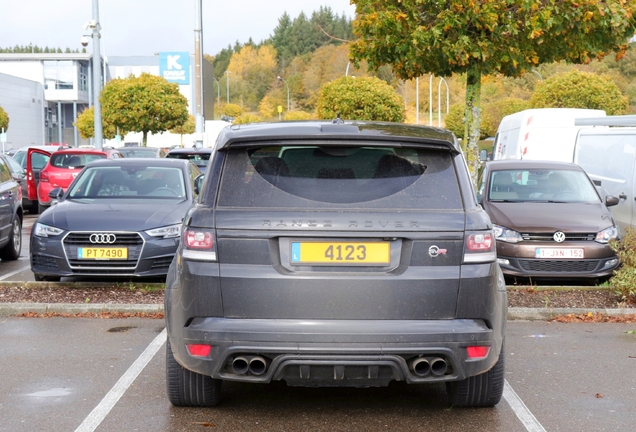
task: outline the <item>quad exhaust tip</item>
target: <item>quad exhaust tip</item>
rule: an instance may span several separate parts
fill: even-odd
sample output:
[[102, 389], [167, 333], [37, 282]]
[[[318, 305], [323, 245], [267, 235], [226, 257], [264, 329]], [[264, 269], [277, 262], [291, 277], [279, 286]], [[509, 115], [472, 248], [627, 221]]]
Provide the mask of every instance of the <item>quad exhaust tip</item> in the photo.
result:
[[416, 376], [421, 377], [425, 377], [431, 374], [435, 376], [441, 376], [445, 374], [448, 369], [448, 365], [446, 360], [440, 357], [429, 358], [421, 357], [417, 357], [410, 360], [409, 365], [411, 370]]
[[232, 362], [232, 368], [235, 373], [242, 375], [247, 373], [249, 369], [249, 361], [247, 357], [243, 356], [236, 356]]
[[261, 356], [245, 356], [241, 355], [234, 358], [232, 362], [232, 369], [236, 374], [243, 375], [249, 373], [256, 376], [264, 374], [266, 372], [269, 365], [269, 361]]

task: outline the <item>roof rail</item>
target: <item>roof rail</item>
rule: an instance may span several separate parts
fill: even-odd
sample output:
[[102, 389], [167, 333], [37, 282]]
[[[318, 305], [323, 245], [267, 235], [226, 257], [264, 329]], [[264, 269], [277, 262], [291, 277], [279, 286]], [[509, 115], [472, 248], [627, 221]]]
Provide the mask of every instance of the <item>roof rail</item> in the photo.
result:
[[615, 126], [632, 127], [636, 127], [636, 115], [620, 115], [616, 116], [597, 117], [583, 118], [575, 118], [575, 126]]

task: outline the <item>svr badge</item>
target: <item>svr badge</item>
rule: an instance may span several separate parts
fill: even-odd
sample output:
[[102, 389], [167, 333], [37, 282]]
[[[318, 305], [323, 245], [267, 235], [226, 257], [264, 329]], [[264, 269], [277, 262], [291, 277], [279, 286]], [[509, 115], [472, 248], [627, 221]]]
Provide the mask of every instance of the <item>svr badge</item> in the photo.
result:
[[435, 245], [434, 245], [430, 247], [428, 251], [429, 255], [434, 258], [440, 255], [446, 255], [447, 249], [442, 249]]

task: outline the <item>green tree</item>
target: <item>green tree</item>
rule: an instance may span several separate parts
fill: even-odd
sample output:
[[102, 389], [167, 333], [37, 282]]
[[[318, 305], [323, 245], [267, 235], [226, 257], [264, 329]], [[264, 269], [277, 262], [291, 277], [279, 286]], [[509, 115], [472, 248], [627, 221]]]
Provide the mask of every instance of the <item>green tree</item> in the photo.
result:
[[397, 75], [404, 79], [408, 79], [432, 73], [438, 76], [448, 76], [454, 73], [466, 74], [466, 127], [463, 144], [474, 181], [478, 165], [478, 141], [480, 129], [480, 93], [482, 76], [499, 73], [505, 76], [520, 76], [540, 64], [563, 60], [573, 63], [587, 63], [614, 50], [621, 56], [625, 53], [629, 38], [636, 33], [636, 21], [632, 18], [636, 8], [635, 0], [582, 0], [561, 2], [528, 0], [472, 0], [467, 4], [466, 0], [427, 0], [413, 1], [391, 0], [352, 0], [356, 5], [356, 19], [353, 32], [359, 37], [351, 44], [351, 55], [357, 61], [365, 58], [373, 69], [389, 63]]
[[319, 119], [333, 119], [340, 115], [342, 119], [356, 120], [402, 122], [404, 118], [404, 109], [401, 98], [392, 87], [385, 82], [375, 77], [343, 77], [326, 84], [322, 87], [316, 110]]
[[9, 117], [5, 110], [0, 106], [0, 131], [4, 128], [5, 133], [8, 129], [9, 123]]
[[458, 137], [462, 137], [464, 132], [465, 126], [465, 121], [464, 117], [465, 113], [465, 105], [462, 103], [458, 103], [460, 104], [451, 105], [448, 113], [445, 119], [445, 128], [449, 130]]
[[160, 133], [184, 124], [188, 119], [187, 100], [180, 92], [177, 84], [167, 82], [164, 78], [146, 73], [142, 73], [139, 77], [131, 76], [124, 79], [115, 79], [106, 84], [100, 97], [102, 105], [104, 122], [126, 131], [143, 133], [143, 146], [147, 145], [147, 133]]
[[527, 109], [531, 107], [529, 102], [518, 98], [503, 98], [501, 99], [496, 99], [484, 104], [483, 116], [480, 131], [480, 136], [482, 139], [495, 136], [499, 125], [502, 119], [506, 116]]
[[225, 104], [222, 109], [222, 114], [232, 117], [237, 117], [241, 115], [242, 115], [243, 111], [241, 107], [239, 105], [229, 103], [231, 104]]
[[[84, 139], [93, 138], [94, 136], [94, 106], [86, 109], [78, 115], [76, 121], [72, 124], [77, 127], [81, 137]], [[117, 131], [117, 127], [102, 117], [102, 121], [103, 137], [107, 139], [111, 139], [115, 138]], [[126, 131], [120, 130], [120, 135], [125, 135]]]
[[530, 101], [533, 108], [584, 108], [605, 110], [608, 115], [626, 114], [629, 103], [628, 96], [623, 95], [617, 85], [608, 77], [591, 73], [587, 73], [574, 70], [568, 73], [556, 75], [538, 85]]
[[177, 126], [169, 130], [171, 133], [180, 135], [180, 144], [183, 148], [183, 135], [191, 134], [195, 132], [196, 121], [194, 116], [190, 114], [187, 121], [183, 125]]

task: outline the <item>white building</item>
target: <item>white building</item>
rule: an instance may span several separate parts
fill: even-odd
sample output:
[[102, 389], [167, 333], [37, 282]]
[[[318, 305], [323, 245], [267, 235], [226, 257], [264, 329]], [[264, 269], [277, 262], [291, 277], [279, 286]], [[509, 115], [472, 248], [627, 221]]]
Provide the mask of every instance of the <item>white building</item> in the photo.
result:
[[[92, 55], [88, 53], [0, 53], [0, 92], [10, 95], [11, 101], [3, 103], [0, 94], [0, 104], [10, 115], [10, 130], [7, 135], [8, 149], [32, 144], [41, 145], [48, 143], [64, 143], [74, 146], [89, 144], [89, 140], [82, 140], [73, 124], [78, 115], [93, 103], [92, 74]], [[114, 56], [104, 60], [101, 65], [103, 83], [115, 78], [125, 78], [131, 75], [137, 76], [145, 72], [155, 75], [162, 75], [163, 70], [173, 68], [165, 77], [174, 77], [170, 80], [179, 84], [180, 92], [188, 99], [189, 112], [194, 115], [196, 111], [195, 105], [194, 64], [189, 53], [160, 53], [162, 55], [125, 57]], [[204, 101], [206, 121], [213, 120], [214, 82], [212, 65], [205, 61], [204, 66]], [[174, 135], [167, 132], [148, 137], [148, 146], [165, 147], [179, 145], [190, 146], [194, 140], [193, 136]], [[38, 119], [22, 120], [25, 114], [18, 114], [15, 107], [27, 105], [29, 101], [40, 99], [42, 116]], [[141, 143], [141, 133], [131, 133], [122, 138], [121, 142], [106, 140], [104, 145], [120, 146], [126, 143]], [[168, 66], [159, 63], [166, 54], [178, 54], [172, 56], [173, 60], [180, 54], [186, 66], [182, 67], [175, 61], [168, 62]], [[31, 85], [26, 82], [38, 83], [44, 92], [37, 97], [37, 89], [25, 90]], [[17, 137], [18, 125], [22, 125], [24, 138]]]
[[3, 150], [27, 146], [44, 145], [45, 137], [44, 107], [45, 107], [43, 87], [41, 83], [34, 81], [0, 73], [0, 107], [9, 115], [9, 127], [6, 133], [7, 140], [4, 146]]
[[[47, 143], [64, 143], [76, 146], [87, 143], [81, 140], [77, 131], [73, 124], [78, 114], [89, 105], [92, 98], [91, 67], [91, 55], [86, 53], [0, 53], [0, 73], [38, 83], [43, 87], [42, 117], [38, 124], [33, 124], [32, 127], [37, 130], [44, 129], [43, 140], [39, 145]], [[0, 81], [6, 87], [15, 87], [15, 83], [10, 79], [0, 77]], [[18, 147], [29, 143], [17, 143]], [[10, 118], [10, 130], [13, 122]]]

